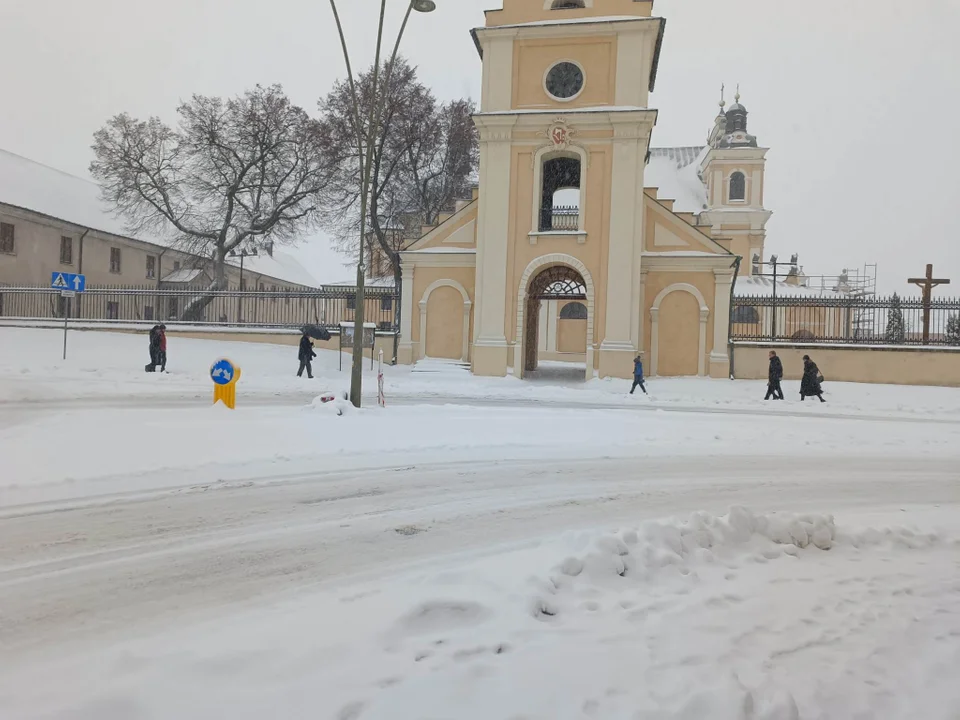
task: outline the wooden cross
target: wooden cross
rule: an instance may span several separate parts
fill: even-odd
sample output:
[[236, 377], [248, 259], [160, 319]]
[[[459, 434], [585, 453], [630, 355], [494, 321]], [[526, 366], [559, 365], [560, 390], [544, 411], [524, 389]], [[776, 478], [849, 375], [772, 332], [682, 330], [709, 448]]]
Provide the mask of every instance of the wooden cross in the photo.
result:
[[929, 344], [930, 336], [932, 294], [932, 290], [937, 286], [950, 284], [950, 279], [935, 279], [933, 276], [933, 265], [929, 263], [926, 267], [926, 274], [924, 278], [912, 278], [908, 279], [908, 283], [917, 285], [922, 288], [923, 318], [923, 341], [924, 345]]

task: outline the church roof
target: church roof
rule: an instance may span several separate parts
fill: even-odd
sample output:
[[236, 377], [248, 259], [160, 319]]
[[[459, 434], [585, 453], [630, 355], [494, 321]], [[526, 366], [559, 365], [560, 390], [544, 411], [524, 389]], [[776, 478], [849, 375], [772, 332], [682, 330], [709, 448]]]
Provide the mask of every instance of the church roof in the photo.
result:
[[[171, 247], [171, 239], [140, 232], [135, 238], [127, 229], [124, 222], [108, 209], [100, 199], [100, 186], [94, 182], [36, 162], [0, 148], [0, 203], [30, 211], [96, 231], [164, 247]], [[244, 268], [256, 274], [265, 275], [282, 281], [316, 288], [317, 282], [295, 257], [282, 251], [274, 251], [272, 258], [267, 252], [263, 251], [256, 256], [245, 258]], [[227, 263], [236, 266], [234, 262]]]
[[644, 180], [645, 187], [659, 187], [658, 198], [675, 200], [674, 211], [699, 213], [707, 206], [707, 189], [699, 174], [700, 163], [707, 148], [703, 146], [685, 146], [669, 148], [650, 148], [650, 159], [645, 171]]

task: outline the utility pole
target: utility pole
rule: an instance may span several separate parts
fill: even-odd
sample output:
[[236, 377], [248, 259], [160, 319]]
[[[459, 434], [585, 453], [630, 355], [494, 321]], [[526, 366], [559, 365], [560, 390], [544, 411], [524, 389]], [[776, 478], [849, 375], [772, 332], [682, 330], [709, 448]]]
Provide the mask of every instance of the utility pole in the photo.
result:
[[355, 140], [361, 163], [359, 260], [358, 258], [350, 398], [352, 404], [356, 407], [361, 407], [365, 313], [365, 269], [366, 226], [374, 147], [379, 137], [379, 129], [383, 111], [386, 105], [392, 71], [397, 57], [401, 40], [412, 12], [429, 13], [437, 9], [434, 0], [410, 0], [388, 64], [381, 94], [380, 77], [382, 44], [387, 0], [381, 1], [371, 93], [371, 100], [365, 125], [361, 120], [361, 106], [346, 41], [337, 6], [336, 0], [329, 0], [338, 31], [346, 67], [357, 136]]

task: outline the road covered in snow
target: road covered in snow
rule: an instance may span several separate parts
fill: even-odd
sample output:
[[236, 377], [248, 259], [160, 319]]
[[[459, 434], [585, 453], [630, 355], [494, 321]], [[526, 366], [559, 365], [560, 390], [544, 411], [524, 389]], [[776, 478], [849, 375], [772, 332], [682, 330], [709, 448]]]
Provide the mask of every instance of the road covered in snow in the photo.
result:
[[[130, 371], [142, 338], [78, 332], [72, 361], [47, 359], [50, 331], [0, 330], [0, 668], [0, 717], [17, 719], [332, 718], [336, 720], [540, 718], [792, 720], [802, 718], [957, 718], [960, 709], [960, 487], [960, 393], [944, 389], [831, 386], [830, 405], [762, 404], [755, 383], [652, 381], [653, 399], [627, 397], [610, 382], [564, 387], [388, 369], [395, 404], [354, 412], [312, 402], [315, 392], [343, 387], [332, 358], [322, 353], [313, 391], [288, 375], [293, 348], [180, 340], [171, 346], [174, 374], [156, 377]], [[233, 412], [209, 406], [208, 365], [223, 354], [242, 366], [249, 402]]]

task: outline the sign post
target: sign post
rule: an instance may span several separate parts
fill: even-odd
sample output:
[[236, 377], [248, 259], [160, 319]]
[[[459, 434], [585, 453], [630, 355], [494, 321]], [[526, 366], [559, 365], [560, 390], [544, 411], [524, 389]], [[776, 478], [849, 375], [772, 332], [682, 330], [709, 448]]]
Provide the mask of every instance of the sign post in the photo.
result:
[[379, 350], [378, 375], [378, 403], [381, 407], [385, 407], [384, 383], [383, 366], [383, 351]]
[[71, 299], [78, 293], [84, 292], [85, 288], [85, 276], [77, 274], [57, 272], [53, 272], [51, 278], [51, 288], [55, 289], [60, 291], [60, 295], [63, 299], [64, 332], [63, 343], [63, 360], [66, 360], [67, 354], [67, 343], [68, 321], [72, 307]]
[[214, 404], [222, 401], [227, 408], [234, 410], [236, 405], [236, 385], [241, 375], [241, 369], [228, 359], [223, 358], [218, 360], [211, 366], [210, 375], [214, 385]]

